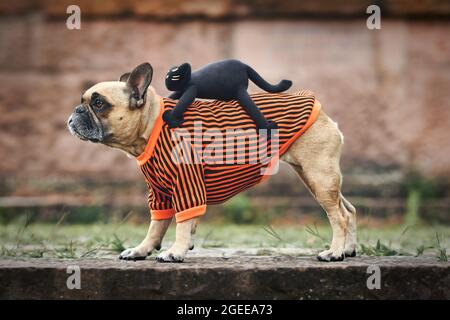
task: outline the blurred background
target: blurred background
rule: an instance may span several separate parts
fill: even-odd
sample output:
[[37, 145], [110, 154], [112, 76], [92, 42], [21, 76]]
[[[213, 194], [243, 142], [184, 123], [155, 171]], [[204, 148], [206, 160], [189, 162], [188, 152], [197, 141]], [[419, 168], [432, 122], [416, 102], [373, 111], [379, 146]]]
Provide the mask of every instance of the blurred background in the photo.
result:
[[[122, 0], [2, 0], [0, 7], [0, 223], [6, 226], [25, 213], [29, 222], [106, 223], [117, 221], [140, 223], [148, 221], [145, 184], [135, 160], [118, 151], [75, 139], [66, 128], [66, 120], [85, 89], [99, 81], [113, 80], [146, 60], [154, 67], [153, 87], [162, 95], [167, 95], [163, 80], [168, 67], [188, 61], [196, 68], [218, 59], [235, 58], [248, 63], [272, 83], [284, 78], [294, 80], [292, 91], [312, 89], [328, 114], [337, 122], [345, 137], [342, 165], [344, 177], [343, 192], [358, 209], [359, 223], [410, 225], [421, 223], [429, 226], [450, 224], [450, 18], [450, 2], [435, 0], [420, 1], [394, 0], [297, 1], [293, 0], [191, 0]], [[273, 225], [326, 223], [325, 215], [288, 166], [282, 166], [280, 174], [220, 206], [211, 206], [204, 219], [207, 223], [256, 223]], [[66, 28], [67, 6], [77, 4], [81, 10], [81, 30], [70, 30]], [[381, 7], [381, 30], [368, 30], [366, 9], [371, 3]], [[259, 91], [253, 85], [249, 91]]]

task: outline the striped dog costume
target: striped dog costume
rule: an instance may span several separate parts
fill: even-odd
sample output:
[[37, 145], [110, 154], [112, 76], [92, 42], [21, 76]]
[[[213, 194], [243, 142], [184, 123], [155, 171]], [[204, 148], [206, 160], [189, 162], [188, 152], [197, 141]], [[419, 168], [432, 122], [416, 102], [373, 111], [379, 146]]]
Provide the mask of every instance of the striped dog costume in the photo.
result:
[[162, 119], [162, 112], [173, 109], [177, 102], [166, 97], [160, 99], [160, 113], [155, 122], [153, 130], [143, 153], [137, 159], [149, 190], [148, 202], [153, 220], [169, 219], [175, 216], [178, 223], [204, 214], [206, 210], [206, 205], [224, 202], [240, 192], [257, 184], [266, 178], [265, 171], [271, 168], [292, 143], [314, 123], [320, 111], [320, 104], [310, 91], [302, 91], [296, 94], [278, 94], [262, 93], [251, 95], [252, 99], [260, 109], [266, 118], [276, 122], [279, 128], [274, 138], [267, 142], [263, 135], [256, 133], [255, 124], [236, 101], [196, 101], [189, 106], [184, 115], [184, 121], [180, 128], [170, 129]]

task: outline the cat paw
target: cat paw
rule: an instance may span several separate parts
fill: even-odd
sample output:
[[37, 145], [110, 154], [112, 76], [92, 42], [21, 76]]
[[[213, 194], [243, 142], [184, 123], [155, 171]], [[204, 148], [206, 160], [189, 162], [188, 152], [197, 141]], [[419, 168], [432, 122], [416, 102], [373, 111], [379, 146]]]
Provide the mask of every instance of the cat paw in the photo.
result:
[[275, 130], [279, 129], [278, 128], [278, 126], [274, 121], [268, 120], [266, 124], [262, 127], [258, 127], [258, 133], [262, 134], [266, 134], [267, 136], [268, 142], [275, 134]]
[[269, 134], [271, 129], [272, 130], [278, 129], [278, 126], [274, 121], [268, 120], [264, 125], [258, 126], [257, 127], [258, 130], [268, 130], [268, 132]]
[[267, 129], [270, 130], [274, 130], [278, 129], [278, 125], [273, 121], [269, 120], [268, 121]]
[[180, 119], [173, 117], [172, 112], [169, 110], [168, 110], [164, 112], [162, 117], [165, 122], [167, 123], [170, 128], [174, 128], [178, 127], [183, 123], [183, 119], [182, 118]]

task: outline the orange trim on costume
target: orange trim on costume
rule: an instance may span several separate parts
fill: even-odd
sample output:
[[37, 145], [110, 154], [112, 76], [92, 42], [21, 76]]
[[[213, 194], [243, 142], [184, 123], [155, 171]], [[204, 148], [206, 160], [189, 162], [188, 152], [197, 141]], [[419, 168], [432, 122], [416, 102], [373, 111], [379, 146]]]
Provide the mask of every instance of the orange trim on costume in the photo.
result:
[[311, 114], [306, 123], [301, 129], [281, 147], [280, 152], [280, 156], [284, 154], [291, 144], [311, 126], [316, 120], [320, 112], [321, 108], [321, 103], [317, 100], [315, 100]]
[[206, 205], [203, 205], [191, 208], [190, 208], [180, 212], [176, 213], [175, 218], [176, 216], [176, 221], [177, 223], [185, 221], [205, 214], [206, 210]]
[[[311, 114], [306, 123], [301, 129], [280, 148], [279, 154], [275, 155], [271, 160], [269, 164], [264, 171], [265, 173], [272, 168], [283, 154], [286, 152], [290, 145], [312, 125], [316, 120], [320, 112], [321, 108], [321, 103], [317, 100], [315, 100]], [[264, 173], [260, 183], [266, 181], [271, 175], [266, 174]]]
[[173, 209], [166, 209], [164, 210], [151, 210], [151, 219], [154, 220], [164, 220], [172, 218], [175, 214], [175, 210]]
[[145, 164], [151, 156], [153, 152], [155, 145], [161, 131], [163, 123], [162, 114], [164, 110], [164, 101], [162, 97], [160, 97], [160, 108], [158, 117], [156, 118], [152, 132], [149, 138], [146, 146], [144, 150], [136, 159], [139, 165], [141, 166]]

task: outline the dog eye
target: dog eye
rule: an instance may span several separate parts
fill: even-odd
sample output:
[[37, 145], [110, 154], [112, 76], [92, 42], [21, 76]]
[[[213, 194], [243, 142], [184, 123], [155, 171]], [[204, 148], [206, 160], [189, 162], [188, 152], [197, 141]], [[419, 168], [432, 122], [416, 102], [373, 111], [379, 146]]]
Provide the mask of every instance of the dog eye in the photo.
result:
[[96, 99], [94, 103], [95, 107], [97, 108], [101, 108], [103, 105], [103, 101], [99, 99]]

